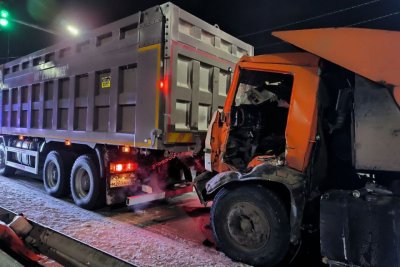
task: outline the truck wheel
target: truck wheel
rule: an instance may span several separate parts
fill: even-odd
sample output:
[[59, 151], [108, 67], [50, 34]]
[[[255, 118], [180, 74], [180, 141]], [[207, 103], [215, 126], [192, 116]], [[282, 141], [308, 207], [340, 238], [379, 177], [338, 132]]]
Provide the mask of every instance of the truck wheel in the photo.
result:
[[241, 261], [254, 266], [274, 266], [282, 260], [287, 252], [289, 246], [290, 230], [288, 215], [284, 205], [280, 199], [272, 191], [260, 186], [244, 186], [233, 189], [222, 188], [215, 197], [211, 211], [211, 222], [213, 232], [218, 248], [222, 250], [226, 255], [235, 260]]
[[16, 170], [15, 168], [8, 166], [7, 167], [5, 163], [6, 159], [6, 152], [4, 144], [0, 144], [0, 175], [6, 176], [10, 176], [14, 174]]
[[69, 176], [70, 164], [66, 163], [67, 158], [62, 156], [60, 152], [55, 151], [51, 151], [47, 156], [44, 164], [43, 171], [43, 181], [46, 192], [50, 195], [54, 197], [61, 197], [66, 196], [69, 192]]
[[94, 209], [99, 207], [104, 204], [105, 197], [103, 193], [105, 188], [102, 188], [98, 169], [91, 156], [87, 155], [82, 155], [76, 159], [73, 165], [71, 173], [70, 186], [72, 197], [76, 205], [83, 208], [88, 209]]

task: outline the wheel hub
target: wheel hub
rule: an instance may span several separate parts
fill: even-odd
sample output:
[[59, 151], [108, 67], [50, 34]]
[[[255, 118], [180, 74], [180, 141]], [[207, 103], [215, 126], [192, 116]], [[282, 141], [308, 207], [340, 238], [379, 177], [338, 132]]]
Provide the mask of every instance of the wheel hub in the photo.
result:
[[75, 185], [75, 189], [77, 194], [80, 198], [84, 198], [89, 194], [90, 188], [90, 178], [88, 173], [85, 169], [81, 168], [77, 173], [76, 176]]
[[230, 210], [227, 215], [228, 225], [228, 229], [229, 233], [235, 242], [240, 246], [247, 249], [257, 249], [261, 248], [265, 245], [269, 238], [270, 227], [269, 223], [259, 208], [252, 204], [247, 202], [242, 202], [234, 205]]
[[56, 165], [55, 166], [54, 162], [50, 162], [47, 167], [46, 177], [48, 186], [51, 187], [51, 188], [56, 186], [58, 181], [58, 171]]
[[252, 223], [250, 219], [245, 217], [241, 217], [240, 220], [240, 229], [244, 232], [252, 232], [250, 231], [254, 230], [254, 225], [253, 227]]

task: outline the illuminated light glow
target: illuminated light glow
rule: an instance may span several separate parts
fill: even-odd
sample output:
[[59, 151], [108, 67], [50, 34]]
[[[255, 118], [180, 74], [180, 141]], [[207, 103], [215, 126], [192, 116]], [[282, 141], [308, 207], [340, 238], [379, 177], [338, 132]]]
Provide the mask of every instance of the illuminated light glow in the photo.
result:
[[18, 139], [22, 141], [23, 139], [24, 141], [24, 136], [23, 135], [19, 135]]
[[69, 140], [65, 140], [65, 145], [67, 146], [71, 146], [71, 141]]
[[3, 18], [1, 18], [0, 21], [0, 26], [4, 26], [3, 27], [7, 26], [9, 22], [7, 22], [9, 21]]
[[71, 25], [67, 25], [66, 28], [68, 31], [69, 32], [73, 35], [76, 36], [80, 34], [80, 33], [79, 29]]
[[8, 18], [9, 16], [9, 12], [8, 11], [3, 9], [3, 10], [0, 11], [0, 16], [3, 18]]
[[127, 166], [126, 170], [127, 168], [127, 171], [131, 171], [133, 168], [133, 164], [132, 163], [129, 163], [125, 166]]
[[136, 171], [138, 167], [138, 164], [136, 163], [128, 163], [126, 166], [126, 171], [130, 172], [132, 171]]
[[129, 162], [125, 163], [111, 163], [110, 166], [110, 173], [117, 173], [132, 172], [136, 171], [138, 167], [138, 164], [134, 162]]
[[130, 147], [128, 146], [123, 146], [122, 148], [122, 152], [127, 153], [131, 152], [130, 151]]
[[166, 76], [165, 78], [160, 80], [159, 87], [160, 91], [164, 93], [166, 96], [168, 93], [168, 79]]
[[116, 164], [115, 170], [117, 171], [115, 172], [121, 172], [123, 169], [123, 164]]

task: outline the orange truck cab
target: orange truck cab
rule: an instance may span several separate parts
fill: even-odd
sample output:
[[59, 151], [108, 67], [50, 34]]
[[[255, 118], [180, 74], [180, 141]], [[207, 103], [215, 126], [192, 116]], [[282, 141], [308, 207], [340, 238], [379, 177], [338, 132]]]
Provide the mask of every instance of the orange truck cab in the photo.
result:
[[[212, 200], [211, 223], [214, 236], [218, 247], [231, 258], [257, 266], [271, 266], [288, 263], [293, 255], [292, 251], [300, 249], [305, 230], [320, 232], [321, 252], [324, 262], [333, 266], [344, 264], [379, 266], [399, 266], [400, 251], [389, 247], [400, 243], [400, 237], [389, 231], [378, 231], [387, 223], [400, 220], [394, 215], [377, 218], [377, 212], [400, 210], [397, 197], [399, 190], [400, 157], [396, 156], [400, 146], [400, 92], [398, 87], [400, 83], [398, 50], [397, 44], [400, 39], [400, 33], [380, 30], [346, 28], [276, 32], [275, 36], [306, 51], [304, 52], [264, 55], [242, 58], [236, 67], [223, 110], [215, 113], [209, 127], [205, 147], [205, 164], [207, 171], [195, 178], [195, 188], [202, 204]], [[360, 241], [367, 233], [379, 239], [381, 250], [375, 246], [369, 250], [363, 249], [366, 245]], [[358, 223], [369, 219], [375, 222], [358, 228]]]

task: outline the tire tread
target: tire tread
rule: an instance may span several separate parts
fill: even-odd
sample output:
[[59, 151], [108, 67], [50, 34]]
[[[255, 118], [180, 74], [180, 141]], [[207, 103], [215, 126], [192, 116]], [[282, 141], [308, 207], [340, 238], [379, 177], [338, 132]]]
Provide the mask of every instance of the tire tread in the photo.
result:
[[[216, 195], [214, 199], [210, 214], [212, 230], [218, 248], [222, 250], [225, 254], [234, 260], [241, 261], [256, 266], [274, 266], [282, 260], [286, 254], [289, 247], [290, 231], [288, 213], [284, 204], [280, 198], [272, 191], [260, 185], [244, 185], [244, 186], [233, 188], [222, 188]], [[280, 222], [278, 227], [274, 227], [281, 233], [277, 234], [271, 234], [268, 243], [272, 242], [280, 248], [280, 249], [267, 252], [260, 252], [258, 256], [252, 255], [245, 255], [235, 250], [236, 248], [232, 247], [228, 242], [224, 240], [224, 237], [219, 237], [217, 233], [217, 228], [216, 224], [219, 223], [222, 218], [218, 218], [218, 213], [222, 208], [217, 206], [223, 202], [225, 197], [232, 194], [238, 194], [242, 196], [247, 193], [250, 197], [256, 195], [261, 196], [264, 200], [273, 210], [276, 216], [280, 218]], [[271, 232], [274, 231], [273, 226], [271, 226]]]

